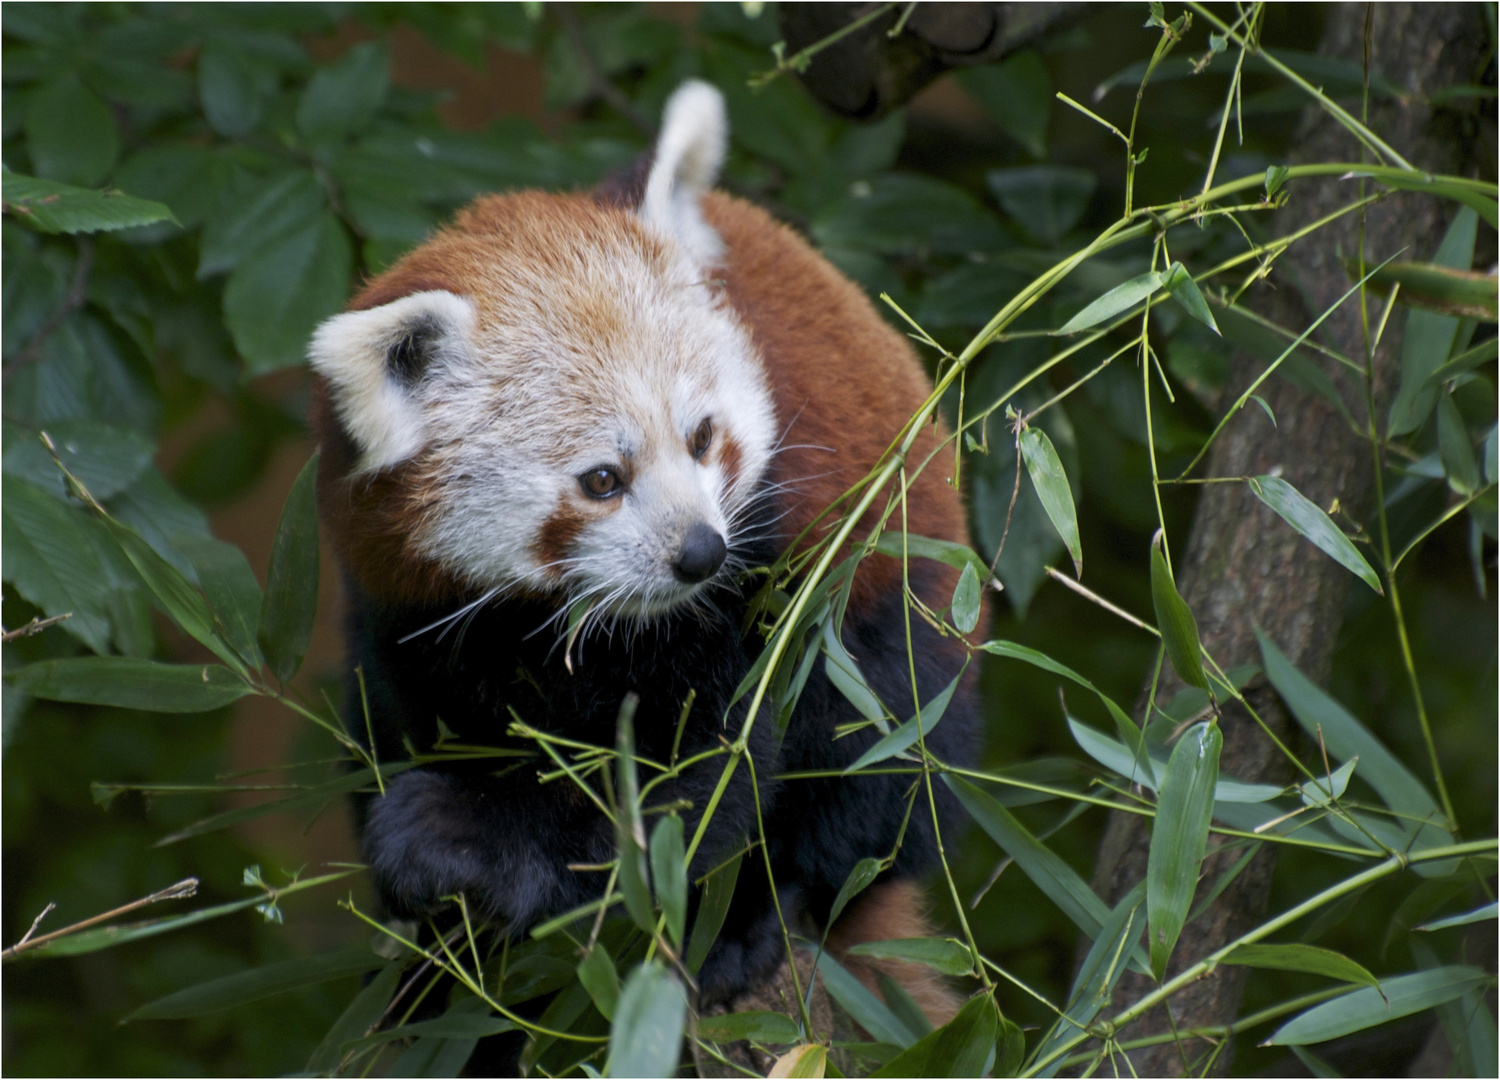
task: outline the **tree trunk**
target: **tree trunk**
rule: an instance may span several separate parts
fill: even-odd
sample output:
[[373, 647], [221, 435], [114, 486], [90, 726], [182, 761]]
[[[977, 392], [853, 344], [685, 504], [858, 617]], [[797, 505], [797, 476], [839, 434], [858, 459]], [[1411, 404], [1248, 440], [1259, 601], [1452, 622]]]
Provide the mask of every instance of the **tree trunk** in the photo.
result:
[[[1352, 574], [1314, 550], [1241, 484], [1205, 485], [1185, 549], [1175, 553], [1178, 586], [1197, 617], [1205, 648], [1224, 669], [1260, 660], [1254, 630], [1260, 627], [1308, 677], [1325, 686]], [[1474, 172], [1480, 147], [1460, 115], [1426, 106], [1423, 96], [1452, 83], [1477, 82], [1487, 35], [1479, 5], [1337, 5], [1332, 6], [1320, 52], [1360, 64], [1369, 17], [1373, 68], [1405, 89], [1411, 100], [1371, 99], [1369, 126], [1417, 167], [1440, 172]], [[1203, 475], [1232, 477], [1267, 473], [1276, 469], [1311, 501], [1327, 509], [1335, 499], [1358, 519], [1369, 509], [1373, 478], [1371, 450], [1330, 403], [1275, 377], [1260, 389], [1276, 416], [1276, 429], [1258, 409], [1242, 410], [1216, 442]], [[1263, 313], [1284, 326], [1299, 330], [1338, 299], [1351, 283], [1339, 257], [1359, 250], [1358, 216], [1351, 213], [1300, 242], [1285, 254], [1257, 302]], [[1187, 967], [1262, 920], [1274, 862], [1274, 845], [1267, 845], [1203, 915], [1186, 927], [1175, 949], [1168, 976]], [[1368, 258], [1374, 263], [1404, 248], [1408, 259], [1429, 258], [1455, 208], [1452, 202], [1400, 192], [1369, 209], [1365, 233]], [[1140, 817], [1114, 812], [1107, 825], [1093, 884], [1111, 906], [1145, 876], [1150, 831]], [[1223, 715], [1222, 773], [1247, 781], [1287, 783], [1291, 769], [1245, 711], [1232, 706]], [[1170, 1000], [1171, 1026], [1182, 1029], [1228, 1024], [1236, 1017], [1247, 968], [1223, 965]], [[1303, 117], [1291, 162], [1360, 161], [1360, 146], [1332, 117], [1312, 105]], [[1294, 183], [1282, 230], [1287, 234], [1352, 201], [1355, 182], [1330, 179]], [[1214, 1051], [1207, 1039], [1185, 1038], [1131, 1054], [1131, 1064], [1140, 1075], [1181, 1075]], [[1392, 319], [1374, 359], [1376, 419], [1382, 429], [1399, 370], [1402, 317]], [[1325, 322], [1319, 338], [1352, 359], [1366, 354], [1356, 296]], [[1273, 691], [1258, 678], [1246, 691], [1247, 699], [1283, 741], [1292, 736], [1291, 724]], [[1363, 387], [1339, 371], [1332, 374], [1361, 429], [1367, 414]], [[1138, 1000], [1155, 985], [1142, 976], [1126, 974], [1115, 993], [1117, 1007]], [[1224, 400], [1232, 402], [1264, 366], [1240, 357]], [[1200, 886], [1206, 890], [1239, 855], [1209, 853]], [[1170, 1031], [1168, 1015], [1159, 1007], [1131, 1030], [1131, 1037]], [[1167, 668], [1157, 700], [1168, 700], [1182, 686]], [[1227, 1071], [1233, 1048], [1224, 1046], [1212, 1071]]]

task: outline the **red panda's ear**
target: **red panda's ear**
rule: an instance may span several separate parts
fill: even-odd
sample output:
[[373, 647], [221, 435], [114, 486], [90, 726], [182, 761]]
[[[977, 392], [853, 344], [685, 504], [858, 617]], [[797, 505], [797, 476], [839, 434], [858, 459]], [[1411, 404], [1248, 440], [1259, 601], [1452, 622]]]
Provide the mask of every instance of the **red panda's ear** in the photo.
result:
[[726, 152], [727, 122], [723, 98], [718, 90], [704, 82], [694, 80], [684, 83], [669, 99], [664, 110], [663, 123], [639, 211], [640, 218], [649, 228], [675, 241], [701, 268], [716, 265], [723, 246], [718, 234], [704, 221], [699, 204], [701, 198], [715, 183]]
[[421, 410], [413, 396], [432, 367], [463, 361], [468, 354], [475, 313], [472, 301], [444, 290], [418, 292], [378, 307], [341, 314], [328, 319], [316, 330], [309, 347], [310, 366], [325, 378], [341, 426], [360, 451], [359, 472], [368, 472], [399, 463], [417, 453], [427, 440]]

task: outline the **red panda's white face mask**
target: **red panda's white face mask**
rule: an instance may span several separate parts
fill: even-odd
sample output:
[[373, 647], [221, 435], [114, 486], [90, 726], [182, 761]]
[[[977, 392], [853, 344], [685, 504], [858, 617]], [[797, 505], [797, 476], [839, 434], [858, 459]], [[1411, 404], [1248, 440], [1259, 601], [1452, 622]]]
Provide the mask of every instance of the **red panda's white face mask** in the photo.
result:
[[[491, 245], [483, 235], [467, 246], [462, 290], [429, 290], [327, 320], [311, 342], [311, 364], [328, 382], [341, 425], [361, 453], [359, 472], [371, 476], [388, 469], [409, 487], [415, 512], [408, 547], [481, 595], [515, 588], [594, 600], [600, 613], [652, 616], [691, 602], [705, 585], [729, 573], [776, 438], [774, 413], [761, 359], [714, 279], [721, 244], [699, 211], [699, 198], [713, 183], [724, 152], [725, 124], [720, 96], [705, 84], [689, 83], [670, 101], [642, 204], [635, 216], [569, 221], [566, 212], [546, 222], [519, 220]], [[547, 207], [575, 205], [554, 197]]]

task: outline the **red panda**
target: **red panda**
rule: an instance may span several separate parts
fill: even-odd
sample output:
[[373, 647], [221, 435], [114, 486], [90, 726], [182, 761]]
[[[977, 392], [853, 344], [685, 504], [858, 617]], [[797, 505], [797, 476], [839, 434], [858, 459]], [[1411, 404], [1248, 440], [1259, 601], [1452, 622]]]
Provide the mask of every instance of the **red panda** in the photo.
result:
[[[365, 286], [312, 340], [321, 513], [346, 577], [349, 670], [361, 669], [376, 752], [385, 761], [433, 746], [441, 723], [467, 743], [527, 746], [506, 734], [513, 717], [575, 740], [609, 746], [623, 695], [638, 693], [637, 742], [645, 758], [688, 760], [737, 737], [747, 702], [734, 696], [763, 644], [745, 618], [755, 585], [744, 572], [768, 565], [876, 462], [932, 389], [913, 350], [857, 289], [803, 240], [757, 207], [713, 190], [728, 132], [721, 95], [707, 84], [689, 81], [670, 98], [654, 153], [589, 193], [524, 192], [479, 198], [436, 235]], [[748, 738], [780, 918], [761, 856], [745, 859], [729, 915], [698, 977], [700, 1004], [731, 1000], [770, 975], [785, 956], [780, 922], [825, 924], [841, 885], [860, 858], [889, 856], [906, 830], [893, 864], [831, 930], [839, 952], [862, 939], [928, 935], [914, 880], [934, 866], [937, 840], [923, 791], [907, 821], [911, 775], [778, 780], [781, 773], [842, 771], [879, 737], [870, 726], [836, 741], [835, 728], [861, 718], [815, 663], [783, 736], [763, 717]], [[363, 810], [363, 843], [385, 906], [395, 914], [431, 914], [453, 893], [515, 933], [600, 895], [606, 875], [569, 869], [614, 858], [612, 827], [573, 784], [538, 784], [534, 767], [504, 769], [505, 760], [417, 767], [394, 778]], [[965, 644], [907, 612], [901, 561], [872, 553], [859, 564], [844, 615], [842, 640], [874, 691], [898, 713], [941, 692], [964, 667]], [[699, 874], [760, 834], [750, 771], [741, 767], [721, 796], [693, 869]], [[961, 500], [936, 467], [921, 472], [907, 492], [906, 525], [913, 534], [964, 542]], [[968, 671], [926, 743], [943, 760], [962, 765], [972, 756], [979, 722], [974, 672]], [[654, 798], [684, 805], [690, 836], [723, 771], [717, 756], [659, 788]], [[910, 588], [934, 610], [946, 607], [957, 576], [946, 565], [912, 559]], [[919, 1001], [940, 1024], [955, 1008], [939, 983], [915, 981]], [[922, 461], [947, 435], [939, 423], [919, 433], [909, 460]], [[954, 821], [952, 797], [936, 784], [941, 821]], [[676, 748], [678, 718], [691, 692], [693, 708]], [[366, 730], [357, 690], [350, 730]], [[569, 641], [568, 613], [590, 611]]]

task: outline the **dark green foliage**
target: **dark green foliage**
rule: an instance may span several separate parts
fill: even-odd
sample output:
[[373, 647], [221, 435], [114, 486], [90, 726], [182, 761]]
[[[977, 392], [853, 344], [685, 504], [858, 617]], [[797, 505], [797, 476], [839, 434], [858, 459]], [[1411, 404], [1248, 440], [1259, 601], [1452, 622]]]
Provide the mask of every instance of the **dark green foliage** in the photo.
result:
[[[446, 979], [412, 985], [414, 926], [369, 927], [364, 872], [324, 867], [301, 830], [357, 789], [372, 794], [411, 761], [371, 762], [325, 704], [310, 655], [319, 576], [311, 463], [291, 487], [266, 566], [211, 535], [207, 513], [235, 505], [304, 431], [306, 341], [314, 326], [471, 197], [490, 190], [587, 187], [643, 150], [665, 97], [686, 76], [707, 77], [726, 93], [733, 137], [726, 186], [777, 211], [871, 294], [946, 386], [939, 409], [961, 436], [930, 463], [966, 491], [974, 549], [904, 535], [893, 513], [874, 549], [959, 569], [950, 608], [910, 614], [972, 632], [987, 590], [993, 617], [979, 675], [992, 725], [980, 773], [924, 777], [921, 739], [944, 709], [879, 701], [832, 629], [844, 600], [826, 579], [804, 596], [777, 666], [764, 659], [741, 689], [782, 719], [816, 663], [886, 736], [860, 766], [913, 772], [913, 813], [929, 813], [924, 781], [952, 788], [978, 827], [944, 839], [952, 878], [934, 889], [940, 936], [867, 945], [861, 954], [921, 962], [957, 978], [982, 956], [986, 987], [936, 1033], [897, 990], [870, 991], [829, 954], [818, 960], [829, 995], [876, 1041], [828, 1056], [799, 1007], [702, 1019], [696, 1037], [799, 1053], [798, 1066], [957, 1076], [1083, 1069], [1104, 1046], [1080, 1027], [1115, 1016], [1109, 993], [1126, 969], [1161, 971], [1176, 933], [1202, 909], [1192, 890], [1210, 827], [1246, 854], [1211, 887], [1222, 890], [1261, 843], [1281, 846], [1271, 916], [1324, 893], [1318, 913], [1218, 958], [1254, 968], [1242, 1014], [1332, 991], [1243, 1034], [1237, 1069], [1280, 1070], [1294, 1048], [1434, 1008], [1466, 1072], [1493, 1071], [1495, 1037], [1479, 974], [1460, 963], [1463, 928], [1492, 915], [1493, 859], [1422, 853], [1494, 833], [1496, 438], [1494, 322], [1452, 307], [1486, 286], [1469, 278], [1390, 315], [1406, 339], [1384, 447], [1388, 551], [1375, 524], [1310, 502], [1278, 476], [1250, 478], [1251, 489], [1309, 543], [1360, 576], [1325, 691], [1262, 638], [1263, 673], [1304, 730], [1304, 769], [1285, 790], [1217, 774], [1216, 727], [1181, 727], [1245, 687], [1255, 668], [1218, 675], [1151, 535], [1162, 528], [1179, 560], [1195, 489], [1171, 483], [1215, 437], [1235, 348], [1350, 416], [1329, 372], [1363, 367], [1246, 306], [1237, 275], [1206, 272], [1277, 234], [1273, 206], [1324, 180], [1283, 165], [1294, 116], [1309, 100], [1260, 55], [1244, 58], [1244, 142], [1227, 139], [1215, 174], [1227, 204], [1267, 203], [1236, 218], [1190, 214], [1240, 46], [1200, 23], [1160, 47], [1128, 151], [1114, 133], [1053, 97], [1059, 90], [1123, 132], [1172, 8], [1144, 30], [1145, 7], [1093, 12], [1079, 29], [954, 79], [988, 119], [960, 134], [919, 108], [864, 126], [831, 118], [786, 74], [753, 91], [750, 79], [774, 67], [775, 7], [706, 3], [692, 28], [638, 5], [4, 5], [3, 543], [5, 627], [71, 616], [4, 647], [5, 946], [52, 900], [43, 934], [194, 876], [201, 891], [6, 961], [5, 1069], [20, 1075], [363, 1072], [454, 1075], [489, 1035], [539, 1023], [522, 1060], [549, 1073], [669, 1074], [691, 1029], [686, 984], [722, 927], [746, 851], [721, 868], [697, 865], [691, 814], [652, 804], [653, 765], [634, 762], [628, 722], [604, 754], [621, 852], [609, 899], [502, 945], [477, 929], [446, 938]], [[393, 41], [417, 32], [452, 64], [534, 65], [553, 124], [510, 116], [469, 132], [444, 127], [435, 94], [404, 82]], [[1445, 199], [1464, 206], [1448, 233], [1370, 278], [1408, 291], [1472, 266], [1496, 222], [1494, 184], [1361, 163], [1364, 183], [1401, 199]], [[1154, 883], [1109, 908], [1086, 883], [1102, 817], [1090, 799], [1160, 815], [1151, 853]], [[1268, 8], [1260, 39], [1289, 68], [1349, 106], [1363, 93], [1364, 71], [1305, 51], [1320, 15]], [[1083, 574], [1088, 588], [1161, 629], [1169, 662], [1194, 687], [1140, 723], [1124, 710], [1164, 658], [1157, 640], [1047, 579], [1047, 567]], [[294, 719], [276, 770], [244, 776], [243, 726], [225, 706], [244, 697]], [[1392, 852], [1413, 857], [1412, 870], [1344, 888]], [[863, 894], [891, 852], [859, 867], [835, 905]], [[1375, 72], [1372, 96], [1403, 94], [1400, 72]], [[1132, 218], [1133, 234], [1106, 239], [1127, 200], [1127, 154]], [[1065, 1019], [994, 972], [996, 963], [1053, 1003]], [[767, 610], [792, 611], [796, 584], [784, 581]], [[1268, 406], [1234, 419], [1274, 432]], [[1419, 713], [1404, 673], [1410, 659], [1426, 699]], [[1399, 582], [1400, 613], [1379, 592]]]

